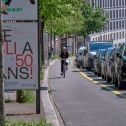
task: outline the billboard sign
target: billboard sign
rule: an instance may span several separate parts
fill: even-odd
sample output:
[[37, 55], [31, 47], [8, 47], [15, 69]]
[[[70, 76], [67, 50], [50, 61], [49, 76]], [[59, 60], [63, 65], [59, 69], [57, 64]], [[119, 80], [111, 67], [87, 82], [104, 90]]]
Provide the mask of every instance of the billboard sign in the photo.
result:
[[37, 20], [38, 18], [38, 0], [0, 0], [2, 1], [2, 5], [4, 8], [6, 2], [8, 5], [7, 10], [7, 14], [2, 14], [2, 20], [20, 20], [18, 21], [23, 20]]
[[3, 46], [4, 62], [4, 78], [5, 90], [30, 89], [38, 89], [38, 23], [36, 22], [32, 22], [24, 23], [20, 22], [14, 23], [7, 22], [2, 24], [3, 28], [4, 43]]

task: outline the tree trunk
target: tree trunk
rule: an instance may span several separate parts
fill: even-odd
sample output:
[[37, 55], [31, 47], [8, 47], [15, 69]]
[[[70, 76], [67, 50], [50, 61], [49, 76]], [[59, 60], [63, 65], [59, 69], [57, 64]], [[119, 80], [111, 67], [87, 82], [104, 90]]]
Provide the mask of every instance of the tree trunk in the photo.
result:
[[77, 52], [77, 36], [75, 34], [75, 55]]
[[84, 37], [83, 46], [86, 46], [86, 40], [85, 42], [86, 37], [84, 35], [83, 39]]
[[53, 55], [53, 49], [52, 42], [53, 38], [52, 33], [51, 31], [50, 38], [50, 46], [51, 54], [51, 58]]
[[19, 103], [23, 103], [23, 91], [21, 90], [17, 90], [16, 95], [16, 101]]
[[56, 37], [54, 33], [54, 55], [56, 55]]
[[[3, 75], [3, 59], [2, 46], [3, 42], [2, 35], [2, 31], [1, 16], [1, 12], [0, 14], [0, 126], [4, 126], [5, 113], [4, 110], [4, 90]], [[0, 0], [0, 4], [1, 6], [1, 2]]]

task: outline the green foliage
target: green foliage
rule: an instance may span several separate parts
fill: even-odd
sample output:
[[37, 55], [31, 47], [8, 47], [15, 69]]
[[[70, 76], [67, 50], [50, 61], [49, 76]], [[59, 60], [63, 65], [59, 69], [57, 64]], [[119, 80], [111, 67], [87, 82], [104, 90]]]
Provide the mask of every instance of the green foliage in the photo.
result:
[[30, 122], [16, 121], [6, 121], [4, 126], [51, 126], [53, 125], [49, 124], [45, 121], [41, 120], [42, 121], [34, 122]]
[[103, 28], [106, 23], [106, 16], [101, 8], [93, 8], [93, 6], [91, 4], [84, 2], [82, 8], [81, 7], [82, 14], [85, 19], [83, 26], [80, 32], [81, 35], [85, 37], [91, 33], [92, 32], [98, 32]]
[[81, 14], [81, 10], [80, 9], [82, 5], [82, 0], [40, 0], [40, 16], [43, 22], [45, 23], [44, 26], [46, 26], [46, 30], [50, 33], [54, 33], [60, 35], [71, 33], [75, 33], [79, 31], [81, 29], [83, 22], [83, 18]]
[[21, 97], [23, 97], [21, 99], [22, 103], [34, 103], [35, 101], [35, 92], [30, 90], [23, 90], [22, 93]]

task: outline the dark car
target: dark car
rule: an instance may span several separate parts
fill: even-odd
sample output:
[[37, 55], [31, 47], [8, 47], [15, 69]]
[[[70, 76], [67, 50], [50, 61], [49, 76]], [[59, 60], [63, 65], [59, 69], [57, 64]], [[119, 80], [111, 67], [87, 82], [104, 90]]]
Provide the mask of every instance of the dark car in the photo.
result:
[[99, 49], [96, 54], [94, 61], [94, 71], [96, 75], [101, 76], [101, 69], [102, 61], [104, 57], [106, 50], [107, 49]]
[[106, 49], [112, 47], [113, 47], [113, 43], [111, 42], [102, 41], [98, 41], [94, 42], [96, 41], [90, 41], [92, 42], [88, 42], [86, 46], [86, 50], [84, 52], [84, 61], [85, 59], [84, 63], [84, 67], [89, 70], [92, 70], [90, 69], [94, 68], [94, 57], [96, 54], [97, 50], [102, 49]]
[[111, 82], [111, 78], [112, 79], [109, 75], [110, 71], [111, 62], [110, 58], [111, 60], [111, 54], [113, 53], [111, 53], [114, 48], [112, 47], [113, 48], [108, 48], [105, 53], [104, 62], [103, 64], [102, 62], [103, 71], [102, 76], [103, 74], [104, 78], [107, 82]]
[[105, 72], [107, 72], [106, 75], [106, 79], [109, 83], [111, 80], [114, 84], [114, 72], [116, 68], [117, 70], [117, 67], [115, 66], [117, 66], [115, 61], [117, 60], [116, 55], [117, 52], [119, 52], [119, 48], [113, 48], [113, 50], [111, 52], [110, 57], [108, 61], [107, 67], [107, 71]]
[[112, 84], [113, 82], [116, 86], [117, 82], [117, 78], [115, 76], [115, 71], [117, 74], [117, 59], [116, 54], [119, 53], [120, 49], [121, 48], [116, 47], [116, 49], [115, 47], [111, 54], [111, 60], [110, 58], [111, 62], [110, 71], [110, 76], [112, 79]]
[[117, 58], [116, 62], [115, 60], [117, 67], [117, 69], [115, 66], [115, 72], [114, 70], [115, 75], [114, 76], [117, 83], [114, 84], [120, 89], [124, 86], [126, 85], [126, 43], [123, 43], [120, 48], [120, 52], [119, 52], [116, 54]]

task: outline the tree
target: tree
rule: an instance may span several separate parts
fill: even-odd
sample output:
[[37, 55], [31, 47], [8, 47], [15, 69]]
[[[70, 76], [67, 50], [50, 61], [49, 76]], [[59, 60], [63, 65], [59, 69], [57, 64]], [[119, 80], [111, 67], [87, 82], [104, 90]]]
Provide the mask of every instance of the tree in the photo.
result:
[[[53, 33], [59, 35], [61, 35], [71, 33], [75, 33], [75, 32], [80, 30], [82, 22], [82, 17], [80, 9], [82, 5], [82, 0], [47, 0], [49, 1], [45, 0], [42, 1], [40, 0], [40, 8], [39, 6], [40, 12], [41, 23], [42, 29], [42, 34], [44, 29], [46, 26], [46, 30], [50, 33], [52, 34]], [[43, 44], [42, 47], [43, 49]], [[42, 37], [43, 39], [43, 36]]]
[[90, 32], [98, 32], [103, 28], [106, 23], [106, 15], [104, 15], [104, 11], [100, 8], [95, 8], [94, 10], [94, 7], [90, 4], [86, 2], [83, 2], [83, 5], [81, 9], [83, 17], [85, 18], [85, 20], [83, 24], [83, 26], [79, 33], [81, 35], [85, 38], [84, 39], [90, 34], [92, 33]]

